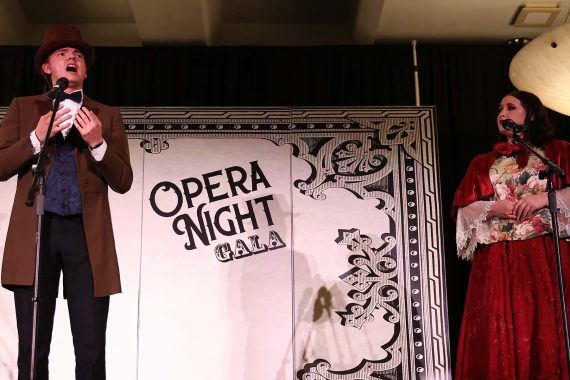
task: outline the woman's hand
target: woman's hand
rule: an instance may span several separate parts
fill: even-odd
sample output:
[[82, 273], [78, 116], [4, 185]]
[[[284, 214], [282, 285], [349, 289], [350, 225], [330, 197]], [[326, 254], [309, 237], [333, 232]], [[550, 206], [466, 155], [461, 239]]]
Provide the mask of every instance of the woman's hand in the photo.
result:
[[513, 212], [518, 220], [522, 220], [527, 218], [537, 210], [546, 207], [548, 204], [548, 198], [546, 193], [539, 193], [541, 194], [529, 195], [516, 201], [513, 208]]
[[488, 214], [488, 218], [497, 217], [505, 219], [515, 219], [516, 215], [514, 211], [514, 206], [516, 202], [508, 199], [504, 199], [495, 202], [491, 207]]

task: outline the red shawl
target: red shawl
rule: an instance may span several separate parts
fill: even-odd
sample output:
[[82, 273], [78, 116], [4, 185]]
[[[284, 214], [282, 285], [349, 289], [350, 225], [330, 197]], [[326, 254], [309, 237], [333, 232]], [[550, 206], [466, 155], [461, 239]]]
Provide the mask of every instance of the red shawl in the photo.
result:
[[[454, 220], [456, 219], [458, 208], [466, 206], [476, 201], [490, 198], [495, 193], [489, 177], [489, 171], [497, 156], [496, 152], [492, 151], [476, 156], [470, 163], [467, 172], [455, 194], [452, 209], [451, 215]], [[555, 175], [554, 178], [554, 185], [556, 190], [566, 187], [570, 185], [569, 171], [570, 167], [570, 143], [562, 140], [551, 140], [544, 144], [543, 147], [546, 157], [567, 172], [566, 178], [562, 179]]]

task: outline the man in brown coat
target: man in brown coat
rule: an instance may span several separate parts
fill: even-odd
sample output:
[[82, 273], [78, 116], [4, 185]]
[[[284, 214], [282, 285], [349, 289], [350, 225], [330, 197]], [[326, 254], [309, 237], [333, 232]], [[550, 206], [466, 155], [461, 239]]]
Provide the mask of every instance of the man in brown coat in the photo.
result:
[[[68, 78], [69, 86], [63, 95], [62, 105], [56, 113], [52, 132], [47, 142], [45, 213], [43, 220], [40, 257], [38, 318], [35, 369], [35, 380], [48, 379], [48, 357], [60, 274], [63, 273], [64, 295], [68, 303], [76, 360], [76, 379], [105, 379], [105, 335], [110, 295], [121, 291], [118, 264], [112, 228], [108, 197], [108, 188], [122, 194], [130, 189], [133, 177], [124, 125], [119, 110], [94, 101], [83, 94], [83, 83], [94, 58], [93, 48], [82, 40], [79, 30], [68, 25], [55, 25], [47, 31], [35, 57], [35, 66], [53, 86], [62, 77]], [[7, 235], [2, 266], [2, 285], [14, 292], [19, 339], [19, 379], [29, 379], [32, 348], [33, 291], [36, 255], [37, 212], [35, 207], [26, 207], [25, 202], [33, 178], [32, 165], [36, 163], [39, 151], [44, 146], [53, 104], [46, 94], [13, 99], [0, 128], [0, 180], [4, 181], [18, 175], [17, 188]]]

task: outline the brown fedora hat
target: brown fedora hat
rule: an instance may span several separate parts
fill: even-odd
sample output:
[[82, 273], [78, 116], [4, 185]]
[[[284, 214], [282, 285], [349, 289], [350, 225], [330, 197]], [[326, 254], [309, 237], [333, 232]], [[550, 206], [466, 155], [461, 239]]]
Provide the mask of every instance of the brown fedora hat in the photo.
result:
[[34, 63], [34, 67], [42, 74], [42, 65], [46, 60], [49, 55], [60, 48], [69, 47], [75, 48], [79, 50], [83, 53], [88, 70], [93, 63], [95, 54], [92, 46], [82, 40], [81, 33], [76, 27], [69, 25], [54, 25], [45, 32], [43, 39], [42, 44], [35, 54]]

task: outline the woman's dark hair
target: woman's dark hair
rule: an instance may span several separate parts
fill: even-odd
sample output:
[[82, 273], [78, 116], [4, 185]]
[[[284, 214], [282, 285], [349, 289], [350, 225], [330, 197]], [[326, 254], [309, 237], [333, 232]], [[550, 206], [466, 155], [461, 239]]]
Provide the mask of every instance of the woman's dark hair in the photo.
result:
[[524, 91], [513, 91], [507, 95], [509, 95], [518, 99], [522, 104], [526, 112], [526, 118], [525, 123], [528, 127], [528, 133], [525, 134], [525, 139], [536, 146], [541, 146], [546, 142], [555, 138], [555, 133], [554, 128], [549, 118], [548, 112], [538, 97], [532, 93]]

